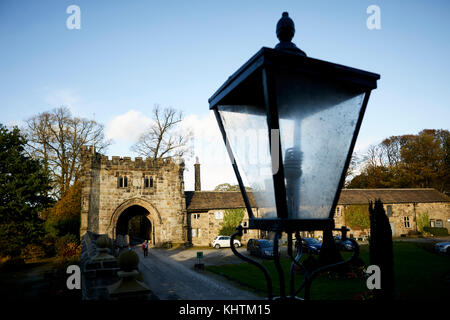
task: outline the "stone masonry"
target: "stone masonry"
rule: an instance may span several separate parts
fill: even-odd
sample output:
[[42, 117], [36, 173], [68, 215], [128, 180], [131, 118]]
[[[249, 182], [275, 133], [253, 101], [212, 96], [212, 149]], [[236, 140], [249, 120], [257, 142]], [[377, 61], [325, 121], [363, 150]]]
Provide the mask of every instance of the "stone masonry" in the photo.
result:
[[152, 244], [157, 246], [169, 241], [173, 243], [184, 243], [186, 239], [186, 207], [183, 176], [184, 168], [184, 161], [178, 163], [171, 159], [161, 160], [154, 163], [152, 159], [144, 160], [137, 156], [133, 162], [130, 157], [115, 157], [109, 158], [96, 152], [95, 147], [84, 147], [82, 151], [83, 172], [82, 185], [81, 236], [88, 231], [100, 234], [108, 234], [112, 239], [116, 239], [116, 230], [119, 217], [127, 209], [134, 206], [138, 206], [148, 210], [146, 216], [151, 223], [153, 236]]

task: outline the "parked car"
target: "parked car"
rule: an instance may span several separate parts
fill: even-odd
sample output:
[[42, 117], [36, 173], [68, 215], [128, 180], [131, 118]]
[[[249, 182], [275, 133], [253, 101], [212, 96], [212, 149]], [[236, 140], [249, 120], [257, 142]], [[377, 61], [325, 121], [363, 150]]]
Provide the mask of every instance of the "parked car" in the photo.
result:
[[334, 239], [338, 250], [348, 251], [352, 251], [354, 250], [354, 246], [352, 242], [351, 241], [347, 239], [344, 241], [341, 240], [343, 239], [339, 236], [335, 236]]
[[435, 244], [435, 249], [438, 253], [445, 254], [450, 254], [450, 242], [440, 242]]
[[[231, 237], [229, 236], [224, 236], [218, 235], [212, 242], [212, 246], [218, 249], [225, 247], [230, 247], [230, 241]], [[235, 239], [234, 241], [234, 245], [235, 247], [239, 247], [241, 246], [241, 242], [239, 240]]]
[[[274, 245], [272, 241], [263, 239], [249, 239], [247, 243], [247, 251], [252, 255], [263, 258], [273, 258], [274, 256]], [[278, 247], [278, 254], [280, 255], [281, 251], [280, 247]]]
[[316, 239], [314, 238], [302, 238], [302, 251], [308, 253], [315, 254], [319, 254], [321, 249], [322, 243]]

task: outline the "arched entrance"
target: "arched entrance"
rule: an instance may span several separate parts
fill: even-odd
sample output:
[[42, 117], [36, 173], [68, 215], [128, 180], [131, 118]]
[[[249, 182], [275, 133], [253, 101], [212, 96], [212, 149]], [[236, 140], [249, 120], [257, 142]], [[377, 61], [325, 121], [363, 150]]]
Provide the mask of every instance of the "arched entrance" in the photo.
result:
[[148, 216], [149, 216], [149, 211], [141, 206], [137, 205], [132, 205], [124, 210], [120, 215], [117, 221], [116, 232], [116, 239], [118, 235], [128, 235], [130, 240], [130, 245], [133, 245], [141, 243], [145, 240], [148, 240], [150, 244], [154, 244], [153, 243], [154, 234], [151, 221]]
[[162, 222], [160, 214], [156, 208], [151, 203], [145, 199], [139, 198], [132, 198], [123, 203], [116, 208], [111, 216], [111, 220], [107, 229], [107, 233], [113, 238], [117, 239], [119, 235], [130, 235], [130, 244], [133, 244], [131, 240], [135, 243], [145, 239], [149, 240], [149, 245], [155, 245], [161, 242], [160, 229], [162, 225]]

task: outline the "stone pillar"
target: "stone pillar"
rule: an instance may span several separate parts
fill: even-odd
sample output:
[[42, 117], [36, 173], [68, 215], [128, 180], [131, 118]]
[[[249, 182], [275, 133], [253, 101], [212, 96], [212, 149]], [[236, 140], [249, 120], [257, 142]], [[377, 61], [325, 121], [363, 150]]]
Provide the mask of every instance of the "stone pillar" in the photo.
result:
[[200, 164], [198, 160], [198, 157], [196, 157], [196, 163], [194, 164], [195, 172], [195, 191], [201, 191], [201, 187], [200, 170]]

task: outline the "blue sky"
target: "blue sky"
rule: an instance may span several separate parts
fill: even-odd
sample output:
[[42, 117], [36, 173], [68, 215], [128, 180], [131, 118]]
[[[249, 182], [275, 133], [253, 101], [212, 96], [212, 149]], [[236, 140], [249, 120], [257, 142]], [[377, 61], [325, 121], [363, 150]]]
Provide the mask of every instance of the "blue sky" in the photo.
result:
[[[123, 1], [45, 1], [1, 0], [0, 5], [0, 84], [1, 124], [18, 124], [35, 114], [66, 104], [76, 116], [91, 117], [104, 124], [109, 135], [116, 142], [108, 150], [107, 155], [135, 156], [129, 149], [135, 138], [146, 122], [155, 103], [183, 110], [192, 125], [201, 127], [212, 135], [218, 133], [217, 126], [209, 115], [208, 99], [229, 76], [263, 46], [272, 47], [276, 46], [275, 26], [283, 11], [288, 11], [296, 25], [296, 34], [293, 40], [309, 56], [381, 74], [377, 90], [373, 91], [356, 146], [361, 151], [389, 136], [418, 132], [425, 128], [450, 129], [450, 92], [448, 76], [450, 72], [450, 1], [344, 1], [242, 1], [208, 1], [204, 0], [164, 1], [137, 0]], [[202, 184], [207, 190], [222, 182], [236, 183], [228, 162], [220, 163], [222, 171], [202, 157]], [[74, 4], [81, 8], [81, 30], [69, 30], [66, 26], [66, 7]], [[366, 26], [368, 5], [378, 5], [381, 10], [381, 30], [369, 30]], [[192, 169], [185, 174], [186, 189], [192, 189]]]

